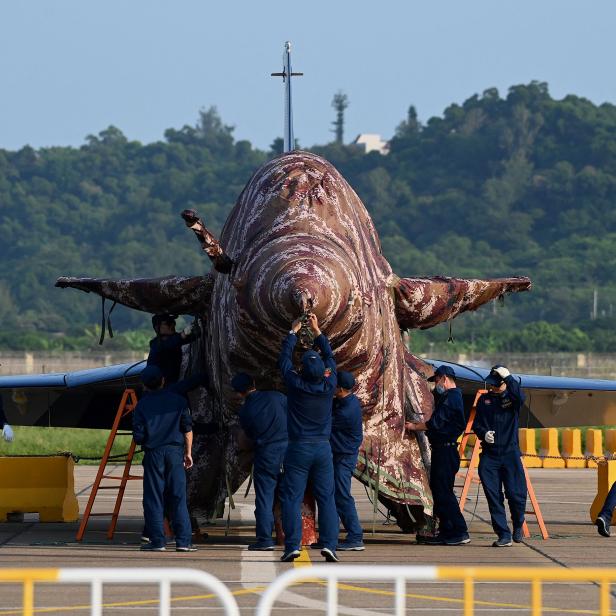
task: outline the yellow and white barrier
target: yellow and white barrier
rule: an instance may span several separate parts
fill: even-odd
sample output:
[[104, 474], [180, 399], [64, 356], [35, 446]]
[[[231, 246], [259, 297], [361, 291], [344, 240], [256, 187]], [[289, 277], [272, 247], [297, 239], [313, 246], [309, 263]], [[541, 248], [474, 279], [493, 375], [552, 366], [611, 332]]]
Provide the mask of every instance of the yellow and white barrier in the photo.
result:
[[25, 513], [38, 512], [40, 521], [45, 522], [68, 522], [77, 521], [79, 514], [78, 504], [74, 489], [74, 462], [71, 457], [60, 455], [55, 456], [30, 456], [0, 457], [0, 521], [6, 521], [8, 513], [15, 512]]
[[226, 616], [240, 616], [239, 608], [232, 594], [222, 582], [209, 573], [187, 568], [70, 568], [48, 569], [0, 569], [0, 583], [21, 583], [23, 588], [23, 616], [34, 616], [34, 591], [35, 583], [90, 584], [90, 616], [103, 616], [103, 584], [126, 585], [142, 585], [157, 584], [159, 588], [159, 616], [170, 616], [171, 588], [172, 583], [195, 585], [213, 593], [220, 600]]
[[[604, 455], [603, 446], [603, 435], [601, 429], [588, 429], [586, 433], [586, 444], [585, 455], [587, 456], [600, 457]], [[597, 468], [597, 462], [589, 459], [587, 462], [587, 468]]]
[[542, 461], [537, 455], [536, 444], [535, 429], [521, 428], [519, 431], [519, 440], [521, 453], [524, 457], [524, 463], [527, 468], [540, 468], [542, 465]]
[[558, 430], [555, 428], [542, 428], [540, 431], [541, 445], [539, 455], [543, 458], [542, 463], [543, 468], [565, 468], [565, 462], [561, 456], [558, 445]]
[[[597, 481], [597, 494], [594, 499], [590, 509], [590, 520], [594, 523], [599, 513], [602, 508], [608, 493], [613, 483], [616, 482], [616, 460], [605, 460], [599, 462], [598, 466]], [[616, 523], [616, 509], [612, 517], [612, 524]]]
[[257, 607], [256, 616], [271, 616], [277, 598], [292, 585], [323, 580], [326, 586], [327, 614], [331, 616], [338, 613], [338, 582], [357, 580], [388, 580], [394, 582], [395, 592], [395, 616], [404, 616], [406, 612], [406, 583], [431, 580], [459, 582], [463, 583], [463, 594], [464, 616], [473, 616], [475, 603], [474, 596], [474, 582], [529, 582], [531, 589], [531, 616], [540, 616], [542, 612], [542, 584], [548, 582], [589, 582], [598, 584], [600, 599], [598, 616], [608, 616], [610, 612], [610, 585], [616, 581], [616, 569], [596, 568], [582, 569], [507, 567], [447, 567], [425, 566], [359, 566], [325, 565], [320, 566], [296, 568], [285, 573], [272, 582], [262, 596]]
[[581, 430], [577, 428], [569, 428], [567, 429], [563, 429], [561, 434], [562, 440], [562, 456], [565, 462], [566, 468], [586, 468], [586, 461], [582, 453], [581, 442]]

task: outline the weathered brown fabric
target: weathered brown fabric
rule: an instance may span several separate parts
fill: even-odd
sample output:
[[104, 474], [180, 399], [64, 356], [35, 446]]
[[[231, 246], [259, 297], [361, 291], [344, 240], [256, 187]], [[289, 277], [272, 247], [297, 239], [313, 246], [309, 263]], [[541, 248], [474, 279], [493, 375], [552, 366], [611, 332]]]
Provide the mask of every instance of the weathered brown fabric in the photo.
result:
[[[369, 214], [353, 190], [330, 163], [308, 152], [291, 152], [268, 162], [252, 176], [223, 228], [220, 244], [231, 265], [229, 273], [212, 272], [213, 283], [199, 298], [199, 309], [172, 310], [192, 314], [199, 312], [205, 317], [202, 338], [192, 345], [185, 358], [188, 373], [204, 367], [211, 373], [211, 391], [200, 390], [192, 404], [196, 421], [218, 421], [224, 430], [217, 436], [195, 438], [194, 466], [189, 489], [193, 514], [210, 516], [227, 494], [227, 485], [234, 492], [246, 477], [250, 454], [238, 438], [236, 412], [238, 404], [230, 387], [231, 376], [240, 370], [255, 375], [259, 387], [283, 388], [276, 362], [282, 341], [292, 321], [307, 309], [314, 311], [333, 348], [339, 368], [353, 372], [357, 381], [356, 393], [363, 405], [365, 437], [357, 470], [357, 477], [374, 490], [378, 486], [378, 497], [394, 510], [398, 518], [419, 520], [433, 512], [428, 480], [429, 448], [423, 435], [405, 432], [404, 419], [427, 420], [433, 411], [433, 398], [424, 378], [432, 372], [429, 366], [405, 350], [400, 329], [430, 327], [511, 291], [528, 289], [530, 281], [516, 278], [482, 281], [440, 278], [398, 279], [382, 254], [379, 239]], [[85, 284], [83, 279], [63, 279], [63, 284], [103, 294], [133, 307], [154, 312], [170, 311], [163, 294], [148, 291], [149, 302], [141, 294], [142, 281], [133, 281], [134, 287], [114, 287], [110, 281]], [[182, 302], [175, 296], [169, 302], [175, 306]]]

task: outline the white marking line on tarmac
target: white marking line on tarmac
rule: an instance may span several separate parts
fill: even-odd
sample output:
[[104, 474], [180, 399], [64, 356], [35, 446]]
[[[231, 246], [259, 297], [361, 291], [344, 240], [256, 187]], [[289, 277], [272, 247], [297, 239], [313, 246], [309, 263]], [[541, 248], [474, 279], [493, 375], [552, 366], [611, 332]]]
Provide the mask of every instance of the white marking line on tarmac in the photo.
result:
[[[281, 553], [279, 550], [268, 552], [253, 552], [243, 549], [241, 553], [240, 570], [241, 583], [243, 588], [252, 588], [259, 585], [268, 584], [290, 566], [279, 562]], [[279, 596], [275, 610], [279, 609], [278, 604], [283, 603], [292, 605], [296, 611], [297, 608], [318, 610], [325, 613], [327, 609], [327, 603], [317, 599], [313, 599], [287, 590]], [[348, 607], [340, 605], [338, 609], [338, 614], [347, 614], [351, 616], [373, 616], [380, 612]], [[239, 511], [240, 520], [254, 522], [253, 506], [240, 503], [235, 506]]]

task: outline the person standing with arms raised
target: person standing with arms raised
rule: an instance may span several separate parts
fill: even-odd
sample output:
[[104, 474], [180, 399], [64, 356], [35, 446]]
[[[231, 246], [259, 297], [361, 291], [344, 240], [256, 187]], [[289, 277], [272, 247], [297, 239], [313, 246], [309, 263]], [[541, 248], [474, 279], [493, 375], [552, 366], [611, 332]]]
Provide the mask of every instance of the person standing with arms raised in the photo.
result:
[[310, 313], [308, 323], [315, 337], [313, 345], [321, 351], [322, 357], [314, 350], [308, 350], [301, 357], [301, 372], [295, 372], [292, 360], [293, 351], [297, 343], [297, 334], [302, 324], [300, 319], [295, 320], [283, 343], [279, 359], [279, 365], [287, 391], [288, 418], [287, 423], [289, 442], [284, 461], [284, 470], [281, 488], [282, 519], [285, 536], [285, 549], [281, 561], [292, 563], [300, 554], [302, 532], [301, 505], [309, 479], [318, 507], [319, 536], [322, 546], [321, 553], [328, 562], [337, 562], [336, 549], [339, 527], [334, 496], [334, 473], [330, 439], [332, 420], [332, 404], [337, 385], [336, 365], [329, 341], [320, 329], [316, 315]]

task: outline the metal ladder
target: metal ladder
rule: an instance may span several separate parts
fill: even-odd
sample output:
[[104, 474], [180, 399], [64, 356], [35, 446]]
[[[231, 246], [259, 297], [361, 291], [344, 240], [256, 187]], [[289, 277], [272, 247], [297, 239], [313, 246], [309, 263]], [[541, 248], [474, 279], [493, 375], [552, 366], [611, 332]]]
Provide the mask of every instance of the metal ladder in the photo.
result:
[[[143, 480], [142, 475], [131, 475], [130, 471], [136, 447], [135, 441], [131, 439], [131, 444], [124, 460], [124, 468], [121, 475], [106, 474], [106, 468], [109, 462], [111, 452], [116, 436], [132, 436], [132, 432], [117, 432], [121, 421], [135, 409], [138, 399], [134, 389], [126, 388], [123, 393], [105, 449], [88, 501], [85, 511], [76, 536], [76, 541], [82, 541], [91, 516], [112, 517], [107, 532], [107, 539], [113, 539], [126, 486], [129, 480]], [[112, 512], [92, 513], [92, 509], [99, 490], [118, 490], [114, 508]], [[102, 480], [110, 480], [115, 483], [107, 485], [101, 485]]]
[[[481, 444], [479, 439], [475, 436], [475, 441], [465, 477], [459, 502], [460, 510], [464, 511], [468, 493], [472, 482], [480, 483], [479, 478], [475, 476], [478, 467]], [[543, 540], [549, 539], [549, 534], [545, 525], [541, 510], [534, 491], [523, 457], [521, 457], [522, 465], [524, 470], [529, 500], [533, 510], [524, 512], [528, 515], [534, 515], [537, 519]], [[488, 391], [480, 388], [476, 393], [469, 417], [459, 448], [459, 456], [464, 459], [466, 446], [469, 436], [473, 433], [472, 428], [476, 413], [476, 407], [480, 396]], [[529, 538], [531, 535], [525, 520], [523, 527], [524, 538]]]

